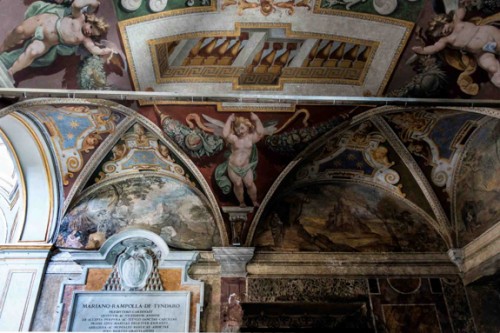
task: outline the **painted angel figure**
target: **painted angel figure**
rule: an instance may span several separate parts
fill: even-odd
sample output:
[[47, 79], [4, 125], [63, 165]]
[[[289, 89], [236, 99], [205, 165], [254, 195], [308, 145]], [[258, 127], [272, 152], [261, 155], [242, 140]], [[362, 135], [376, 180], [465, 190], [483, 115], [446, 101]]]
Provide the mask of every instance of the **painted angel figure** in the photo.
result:
[[499, 58], [500, 52], [500, 29], [492, 25], [478, 25], [464, 20], [466, 13], [465, 7], [460, 7], [455, 12], [453, 16], [447, 15], [439, 15], [434, 18], [429, 27], [428, 32], [439, 39], [434, 44], [425, 46], [416, 46], [412, 48], [415, 53], [425, 55], [434, 54], [443, 50], [448, 47], [464, 52], [470, 53], [475, 59], [478, 65], [488, 73], [490, 80], [496, 87], [500, 88], [500, 62]]
[[208, 131], [213, 133], [217, 136], [221, 136], [230, 148], [227, 154], [227, 160], [218, 166], [215, 171], [215, 179], [218, 186], [220, 187], [224, 194], [229, 194], [232, 188], [241, 208], [246, 206], [244, 195], [245, 189], [252, 202], [253, 206], [258, 207], [259, 203], [257, 197], [257, 188], [255, 184], [256, 170], [258, 159], [258, 154], [256, 144], [266, 135], [271, 135], [276, 131], [275, 122], [272, 122], [265, 127], [257, 115], [251, 112], [250, 119], [232, 114], [228, 118], [225, 123], [207, 116], [203, 114], [203, 118], [209, 122], [204, 125], [200, 126]]
[[226, 143], [230, 145], [230, 154], [226, 162], [218, 166], [216, 170], [216, 180], [218, 185], [224, 190], [224, 186], [227, 187], [227, 175], [233, 186], [233, 191], [240, 204], [240, 207], [245, 207], [244, 194], [245, 187], [254, 207], [258, 207], [257, 194], [257, 189], [254, 180], [254, 175], [258, 160], [256, 147], [255, 144], [261, 140], [265, 134], [263, 124], [255, 113], [251, 113], [250, 119], [242, 117], [237, 117], [233, 114], [229, 116], [223, 128], [222, 135]]
[[25, 14], [25, 20], [10, 32], [0, 46], [0, 59], [7, 69], [11, 76], [28, 66], [43, 67], [51, 65], [58, 55], [71, 55], [76, 53], [81, 45], [93, 55], [102, 56], [112, 56], [115, 51], [109, 47], [99, 47], [95, 40], [105, 34], [109, 26], [102, 18], [90, 13], [98, 8], [100, 4], [100, 0], [75, 0], [69, 5], [59, 5], [60, 1], [55, 4], [37, 1], [30, 5]]

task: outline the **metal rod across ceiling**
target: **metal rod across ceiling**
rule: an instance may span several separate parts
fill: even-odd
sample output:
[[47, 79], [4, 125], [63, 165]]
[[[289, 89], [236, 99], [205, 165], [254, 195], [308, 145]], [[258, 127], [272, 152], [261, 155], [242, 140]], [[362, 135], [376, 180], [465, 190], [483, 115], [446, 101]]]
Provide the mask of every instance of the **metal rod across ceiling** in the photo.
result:
[[346, 96], [284, 95], [271, 95], [255, 93], [230, 93], [206, 95], [194, 93], [190, 95], [173, 92], [164, 92], [93, 90], [38, 89], [22, 88], [0, 88], [0, 98], [11, 98], [28, 99], [45, 97], [62, 98], [86, 98], [105, 99], [118, 101], [123, 100], [131, 101], [168, 102], [200, 102], [263, 103], [292, 103], [298, 105], [310, 104], [329, 105], [367, 104], [376, 105], [395, 105], [414, 106], [431, 105], [479, 107], [500, 107], [500, 99], [490, 100], [466, 99], [411, 98], [365, 97]]

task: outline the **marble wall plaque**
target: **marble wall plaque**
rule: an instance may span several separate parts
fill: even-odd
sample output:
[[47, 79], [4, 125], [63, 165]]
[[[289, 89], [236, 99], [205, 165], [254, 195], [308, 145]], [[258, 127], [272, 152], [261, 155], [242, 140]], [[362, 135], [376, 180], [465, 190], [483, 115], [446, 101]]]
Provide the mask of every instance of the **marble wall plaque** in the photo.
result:
[[95, 292], [75, 291], [72, 300], [67, 331], [98, 332], [189, 332], [190, 291], [168, 292]]

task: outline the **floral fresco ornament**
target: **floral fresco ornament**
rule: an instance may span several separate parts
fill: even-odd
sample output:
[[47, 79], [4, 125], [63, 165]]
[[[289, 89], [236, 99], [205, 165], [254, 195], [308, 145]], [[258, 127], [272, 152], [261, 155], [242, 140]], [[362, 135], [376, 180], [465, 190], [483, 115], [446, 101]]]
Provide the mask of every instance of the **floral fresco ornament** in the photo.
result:
[[155, 106], [155, 110], [160, 117], [160, 121], [164, 132], [172, 139], [188, 154], [192, 157], [196, 157], [196, 158], [213, 156], [223, 150], [224, 146], [224, 141], [221, 136], [208, 133], [205, 130], [211, 131], [207, 128], [203, 130], [196, 128], [192, 124], [188, 122], [189, 126], [184, 125], [177, 121], [161, 113], [159, 109]]
[[296, 0], [283, 1], [277, 0], [260, 0], [256, 1], [248, 0], [223, 0], [221, 7], [222, 10], [229, 6], [236, 5], [238, 6], [238, 15], [243, 15], [244, 10], [259, 8], [261, 15], [267, 16], [275, 12], [279, 9], [285, 10], [288, 15], [294, 15], [296, 7], [305, 7], [309, 10], [311, 9], [310, 0], [301, 0], [296, 3]]

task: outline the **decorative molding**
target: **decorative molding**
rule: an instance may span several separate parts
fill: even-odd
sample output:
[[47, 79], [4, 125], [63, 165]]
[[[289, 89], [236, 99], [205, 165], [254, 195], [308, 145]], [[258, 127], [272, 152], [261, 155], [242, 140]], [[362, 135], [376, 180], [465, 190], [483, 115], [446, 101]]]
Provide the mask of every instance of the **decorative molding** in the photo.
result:
[[457, 194], [458, 192], [457, 187], [460, 183], [456, 180], [459, 178], [465, 156], [466, 157], [467, 152], [471, 149], [471, 146], [481, 129], [483, 127], [490, 123], [490, 117], [484, 117], [477, 122], [478, 126], [471, 134], [460, 153], [460, 156], [458, 156], [456, 164], [451, 176], [452, 180], [452, 185], [450, 191], [451, 204], [450, 205], [451, 209], [451, 213], [452, 227], [454, 228], [456, 235], [455, 241], [458, 243], [459, 242], [458, 235], [458, 217], [455, 213], [457, 208]]
[[460, 272], [463, 272], [464, 258], [464, 253], [463, 249], [457, 248], [450, 248], [447, 253], [450, 259], [458, 268]]
[[130, 128], [135, 120], [134, 118], [127, 118], [118, 124], [115, 133], [104, 140], [99, 146], [90, 160], [85, 165], [67, 195], [62, 210], [62, 215], [63, 217], [75, 197], [83, 188], [85, 186], [96, 169], [111, 149], [125, 132]]
[[474, 240], [462, 248], [464, 257], [463, 267], [464, 275], [464, 283], [467, 284], [471, 283], [485, 276], [493, 275], [500, 271], [500, 221]]
[[246, 267], [248, 262], [251, 260], [254, 255], [255, 248], [251, 247], [232, 248], [215, 247], [212, 249], [215, 259], [221, 264], [221, 277], [244, 277], [247, 275], [247, 271]]
[[225, 206], [221, 208], [224, 213], [228, 214], [229, 218], [229, 221], [231, 225], [231, 231], [232, 231], [231, 235], [232, 246], [238, 246], [242, 244], [241, 240], [243, 227], [248, 221], [248, 214], [252, 214], [254, 210], [254, 207], [233, 207]]
[[[68, 279], [61, 285], [58, 298], [58, 303], [54, 330], [58, 331], [63, 328], [64, 316], [68, 310], [65, 306], [65, 291], [68, 286], [72, 290], [80, 290], [81, 286], [87, 284], [87, 280], [89, 276], [89, 269], [113, 269], [122, 254], [125, 253], [133, 254], [135, 247], [142, 248], [154, 256], [153, 270], [151, 275], [146, 277], [146, 283], [145, 287], [159, 288], [158, 283], [160, 277], [156, 274], [158, 269], [181, 269], [181, 274], [180, 285], [188, 287], [192, 286], [200, 288], [199, 300], [195, 300], [195, 307], [199, 314], [195, 316], [195, 329], [199, 332], [200, 322], [199, 313], [204, 303], [204, 283], [191, 279], [188, 275], [188, 271], [191, 265], [197, 261], [199, 257], [199, 253], [195, 251], [170, 251], [164, 240], [158, 235], [150, 231], [142, 229], [130, 229], [108, 238], [99, 251], [72, 251], [60, 258], [61, 261], [66, 261], [70, 258], [83, 268], [82, 273], [79, 278], [74, 280]], [[104, 288], [117, 289], [122, 287], [121, 282], [117, 283], [116, 277], [113, 270], [109, 282]], [[139, 287], [133, 283], [132, 289]], [[134, 275], [130, 279], [134, 281]], [[136, 265], [131, 263], [131, 267]], [[126, 262], [129, 258], [124, 259]], [[142, 274], [143, 279], [145, 274]]]
[[[455, 106], [445, 107], [429, 105], [421, 106], [415, 106], [407, 107], [387, 105], [390, 102], [388, 101], [385, 106], [381, 106], [365, 112], [353, 117], [352, 120], [354, 122], [359, 122], [370, 119], [374, 116], [379, 115], [388, 114], [396, 112], [403, 112], [423, 110], [433, 109], [438, 110], [464, 111], [476, 113], [500, 119], [500, 109], [496, 109], [483, 107], [457, 107]], [[436, 104], [440, 104], [438, 98], [435, 101]], [[410, 101], [414, 101], [416, 99], [409, 99]], [[406, 99], [402, 99], [403, 101]]]
[[245, 242], [245, 246], [251, 246], [255, 232], [261, 217], [264, 211], [264, 209], [270, 201], [282, 183], [286, 178], [305, 158], [318, 149], [328, 141], [331, 136], [338, 132], [342, 132], [348, 128], [350, 122], [346, 121], [333, 128], [316, 140], [311, 143], [303, 150], [291, 161], [288, 164], [282, 172], [278, 176], [269, 189], [266, 194], [255, 214], [249, 228]]
[[375, 125], [384, 135], [411, 173], [428, 201], [436, 217], [438, 223], [433, 223], [432, 225], [444, 238], [448, 247], [451, 247], [453, 243], [453, 239], [450, 228], [450, 223], [443, 208], [440, 203], [436, 195], [424, 174], [412, 156], [406, 148], [401, 142], [398, 137], [381, 116], [373, 116], [372, 121]]
[[[208, 199], [212, 211], [220, 234], [222, 245], [225, 246], [229, 244], [228, 234], [224, 222], [218, 203], [209, 185], [206, 180], [192, 160], [183, 152], [177, 148], [176, 144], [169, 138], [151, 121], [138, 113], [134, 110], [109, 100], [87, 99], [65, 98], [39, 98], [20, 102], [0, 110], [0, 118], [15, 111], [20, 111], [24, 108], [42, 105], [86, 105], [91, 106], [95, 105], [100, 106], [107, 107], [114, 111], [121, 113], [135, 120], [147, 129], [155, 134], [160, 140], [181, 162], [189, 171], [193, 175]], [[77, 180], [73, 186], [76, 189], [71, 193], [72, 197], [68, 199], [64, 206], [66, 210], [69, 206], [70, 200], [73, 200], [76, 194], [86, 183], [92, 174], [89, 170], [89, 173], [85, 175], [85, 179]], [[105, 141], [119, 140], [113, 136], [109, 136]], [[101, 159], [105, 157], [106, 152], [102, 151]], [[94, 166], [97, 167], [98, 163], [97, 161]], [[207, 7], [195, 7], [198, 8], [209, 8]]]
[[[233, 90], [282, 90], [285, 83], [341, 84], [362, 85], [374, 56], [381, 42], [326, 34], [293, 31], [291, 23], [259, 23], [235, 22], [234, 31], [211, 31], [186, 33], [148, 40], [153, 67], [157, 84], [184, 82], [202, 83], [209, 82], [215, 83], [232, 82]], [[323, 67], [319, 66], [303, 67], [288, 67], [284, 65], [280, 73], [248, 73], [247, 71], [250, 67], [237, 67], [229, 65], [195, 65], [170, 66], [164, 60], [168, 55], [166, 51], [168, 44], [188, 39], [213, 38], [238, 38], [242, 33], [242, 29], [284, 29], [286, 37], [294, 40], [298, 39], [305, 40], [311, 39], [320, 40], [328, 40], [332, 42], [353, 44], [356, 48], [364, 47], [367, 51], [366, 60], [356, 62], [356, 68], [345, 67], [341, 64], [335, 67]], [[275, 80], [276, 78], [278, 83], [267, 83]], [[359, 52], [358, 57], [365, 51]], [[183, 46], [179, 43], [178, 48]]]
[[247, 270], [250, 275], [264, 276], [269, 275], [292, 276], [303, 276], [332, 275], [337, 276], [370, 275], [393, 276], [407, 275], [411, 276], [428, 275], [438, 275], [457, 274], [458, 270], [445, 253], [305, 253], [283, 252], [257, 252], [252, 260], [247, 266]]

